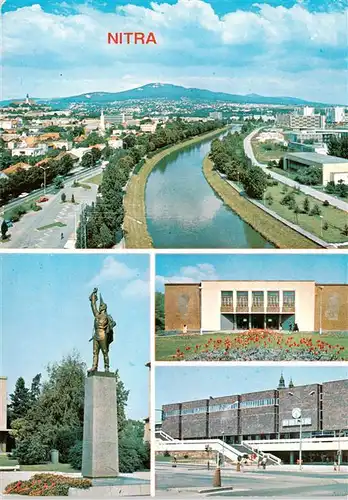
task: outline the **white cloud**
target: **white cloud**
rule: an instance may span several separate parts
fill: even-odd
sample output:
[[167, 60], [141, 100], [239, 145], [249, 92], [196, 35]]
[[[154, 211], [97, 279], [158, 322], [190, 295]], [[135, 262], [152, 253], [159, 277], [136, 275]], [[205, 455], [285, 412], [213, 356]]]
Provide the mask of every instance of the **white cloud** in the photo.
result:
[[130, 298], [134, 297], [138, 299], [140, 299], [148, 297], [150, 292], [149, 287], [149, 282], [145, 280], [139, 279], [137, 279], [130, 282], [123, 288], [122, 292], [121, 292], [123, 297]]
[[156, 275], [156, 285], [162, 288], [165, 283], [195, 283], [200, 282], [206, 280], [218, 280], [219, 276], [217, 272], [215, 267], [211, 264], [207, 263], [202, 263], [195, 266], [185, 266], [181, 267], [177, 275], [166, 276]]
[[131, 268], [122, 262], [113, 257], [109, 256], [104, 259], [102, 267], [99, 273], [90, 281], [89, 286], [98, 286], [102, 283], [109, 281], [128, 281], [135, 278], [139, 276], [139, 270], [135, 268]]
[[[48, 13], [38, 4], [7, 12], [3, 16], [3, 28], [2, 45], [5, 65], [3, 88], [4, 98], [22, 90], [19, 82], [25, 78], [26, 89], [33, 95], [41, 97], [75, 93], [97, 90], [117, 91], [127, 87], [124, 75], [129, 75], [128, 82], [147, 83], [151, 81], [176, 82], [178, 78], [186, 79], [216, 74], [217, 83], [212, 77], [210, 88], [224, 80], [222, 91], [242, 92], [248, 77], [252, 82], [252, 93], [257, 85], [262, 86], [262, 92], [271, 95], [284, 95], [288, 81], [292, 79], [295, 96], [325, 100], [325, 95], [335, 95], [330, 86], [330, 72], [335, 71], [336, 100], [345, 99], [346, 79], [347, 10], [313, 12], [298, 4], [288, 8], [281, 6], [275, 7], [265, 3], [254, 5], [252, 11], [233, 10], [222, 17], [218, 16], [210, 4], [201, 0], [179, 0], [174, 4], [152, 3], [146, 8], [130, 4], [117, 7], [115, 13], [104, 12], [85, 6], [76, 6], [75, 13]], [[108, 45], [106, 39], [108, 32], [131, 31], [155, 32], [159, 43], [155, 46]], [[229, 79], [237, 76], [239, 88], [228, 88]], [[302, 78], [303, 72], [309, 73], [305, 87], [296, 81]], [[323, 82], [317, 94], [313, 95], [311, 85]], [[282, 81], [277, 88], [271, 83], [275, 77]], [[66, 80], [63, 85], [59, 76], [62, 72]], [[318, 81], [318, 71], [323, 75]]]

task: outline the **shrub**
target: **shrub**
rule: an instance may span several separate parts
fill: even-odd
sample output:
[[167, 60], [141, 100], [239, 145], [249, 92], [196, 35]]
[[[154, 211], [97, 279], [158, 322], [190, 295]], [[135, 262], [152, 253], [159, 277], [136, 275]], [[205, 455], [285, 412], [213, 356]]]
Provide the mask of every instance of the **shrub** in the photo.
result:
[[326, 231], [329, 227], [328, 223], [325, 221], [323, 224], [323, 230], [325, 230]]
[[165, 450], [164, 455], [166, 457], [170, 457], [171, 456], [169, 451], [167, 450]]
[[19, 442], [14, 452], [14, 454], [20, 464], [31, 465], [43, 463], [47, 461], [48, 455], [48, 451], [47, 447], [43, 445], [40, 441], [39, 437], [36, 435]]
[[82, 441], [78, 441], [69, 449], [68, 456], [68, 462], [73, 468], [77, 470], [81, 470], [82, 466], [82, 453], [83, 445]]
[[69, 488], [73, 487], [74, 488], [87, 489], [92, 486], [92, 482], [88, 479], [83, 479], [47, 473], [36, 474], [26, 481], [18, 481], [8, 484], [4, 493], [9, 494], [33, 496], [68, 496]]
[[78, 441], [82, 440], [82, 428], [63, 428], [58, 431], [56, 437], [55, 446], [59, 453], [59, 461], [62, 463], [70, 463], [69, 456], [70, 458], [70, 451]]
[[321, 211], [318, 205], [316, 204], [315, 204], [310, 212], [310, 215], [317, 216], [321, 215]]
[[326, 200], [323, 202], [323, 206], [326, 206], [324, 207], [330, 206], [330, 204], [328, 200]]
[[63, 192], [61, 195], [61, 201], [64, 203], [66, 200], [66, 194]]

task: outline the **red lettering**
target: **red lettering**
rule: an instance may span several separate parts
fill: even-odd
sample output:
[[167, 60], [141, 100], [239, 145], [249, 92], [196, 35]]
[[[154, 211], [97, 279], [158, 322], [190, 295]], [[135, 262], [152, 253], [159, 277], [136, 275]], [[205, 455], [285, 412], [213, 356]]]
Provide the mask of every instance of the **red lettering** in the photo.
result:
[[155, 36], [153, 32], [150, 32], [148, 35], [146, 42], [146, 44], [152, 43], [157, 44], [157, 42]]
[[134, 35], [135, 44], [137, 44], [138, 40], [143, 44], [145, 43], [144, 39], [145, 37], [144, 33], [139, 32], [135, 32]]
[[115, 33], [115, 35], [111, 34], [113, 33], [108, 33], [108, 44], [109, 44], [113, 43], [118, 44], [118, 33]]
[[132, 43], [131, 42], [131, 38], [133, 34], [132, 32], [125, 32], [124, 35], [126, 35], [127, 43], [128, 44]]

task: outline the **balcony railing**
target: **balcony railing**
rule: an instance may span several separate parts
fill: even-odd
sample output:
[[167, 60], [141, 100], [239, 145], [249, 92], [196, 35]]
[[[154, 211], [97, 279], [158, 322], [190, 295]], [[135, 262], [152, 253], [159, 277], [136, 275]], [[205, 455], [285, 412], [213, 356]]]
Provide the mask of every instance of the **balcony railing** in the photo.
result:
[[264, 312], [264, 302], [262, 301], [255, 301], [257, 302], [253, 302], [251, 310], [253, 312]]
[[279, 313], [280, 311], [280, 307], [279, 303], [268, 303], [267, 308], [267, 312], [270, 313]]
[[237, 312], [249, 312], [249, 307], [248, 302], [237, 302], [236, 311]]
[[282, 311], [285, 312], [295, 312], [295, 302], [287, 302], [283, 303]]
[[220, 309], [222, 313], [234, 312], [234, 308], [233, 303], [232, 301], [223, 301], [222, 300]]

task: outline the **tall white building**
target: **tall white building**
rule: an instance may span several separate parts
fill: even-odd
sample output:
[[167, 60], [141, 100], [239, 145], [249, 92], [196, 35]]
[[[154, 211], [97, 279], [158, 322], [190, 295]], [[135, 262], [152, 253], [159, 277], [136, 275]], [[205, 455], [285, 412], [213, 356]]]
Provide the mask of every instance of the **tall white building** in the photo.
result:
[[103, 109], [101, 111], [99, 127], [100, 132], [105, 132], [105, 119]]
[[303, 112], [303, 116], [313, 116], [314, 114], [314, 109], [313, 107], [305, 106], [304, 107], [302, 111]]
[[344, 107], [340, 107], [336, 106], [338, 107], [334, 107], [327, 110], [327, 118], [329, 122], [334, 123], [344, 123], [345, 121], [345, 109]]

